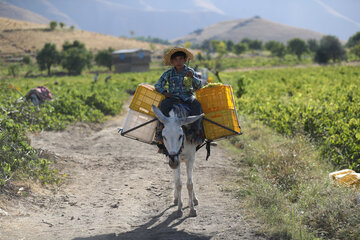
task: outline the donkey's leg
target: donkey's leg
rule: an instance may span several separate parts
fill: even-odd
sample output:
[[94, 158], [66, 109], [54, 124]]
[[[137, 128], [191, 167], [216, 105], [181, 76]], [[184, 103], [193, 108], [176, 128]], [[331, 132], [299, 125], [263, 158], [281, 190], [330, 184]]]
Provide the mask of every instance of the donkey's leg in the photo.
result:
[[181, 192], [182, 184], [180, 176], [180, 166], [178, 166], [178, 168], [174, 170], [173, 171], [175, 185], [174, 196], [174, 204], [178, 206], [178, 215], [181, 216], [182, 216], [182, 207]]
[[197, 216], [196, 209], [195, 211], [194, 205], [196, 205], [198, 204], [198, 200], [196, 198], [193, 186], [193, 167], [195, 158], [193, 157], [189, 159], [186, 161], [187, 171], [187, 186], [189, 197], [189, 203], [190, 211], [189, 216], [193, 217]]

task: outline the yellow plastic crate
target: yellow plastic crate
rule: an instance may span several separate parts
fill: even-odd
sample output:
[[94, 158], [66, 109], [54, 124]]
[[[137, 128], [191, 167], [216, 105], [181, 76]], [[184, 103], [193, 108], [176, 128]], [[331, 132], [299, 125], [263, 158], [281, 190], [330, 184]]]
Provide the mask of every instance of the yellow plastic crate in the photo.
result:
[[217, 86], [205, 88], [202, 88], [196, 91], [196, 97], [197, 99], [200, 103], [205, 114], [208, 113], [223, 110], [229, 109], [233, 109], [236, 107], [235, 106], [232, 95], [232, 87], [229, 85], [221, 85]]
[[353, 186], [357, 188], [359, 188], [360, 186], [360, 174], [355, 172], [355, 171], [349, 169], [346, 169], [335, 172], [329, 174], [329, 175], [335, 183], [341, 184], [345, 186]]
[[[205, 117], [219, 124], [229, 128], [239, 133], [241, 132], [241, 131], [236, 114], [236, 111], [232, 109], [227, 109], [229, 110], [225, 110], [213, 112], [205, 114]], [[206, 138], [209, 140], [213, 140], [224, 137], [229, 136], [235, 135], [237, 134], [233, 132], [216, 125], [208, 121], [204, 120], [203, 119], [203, 124]]]
[[155, 113], [154, 115], [152, 108], [152, 104], [158, 107], [160, 103], [165, 97], [164, 95], [156, 91], [154, 86], [147, 84], [139, 84], [137, 88], [130, 104], [130, 109], [155, 117]]
[[345, 169], [337, 171], [336, 171], [329, 174], [329, 177], [333, 180], [335, 180], [339, 178], [338, 176], [340, 175], [344, 175], [350, 173], [355, 173], [355, 171], [350, 169]]
[[346, 186], [360, 187], [360, 174], [356, 173], [348, 173], [344, 175], [337, 179], [337, 182]]

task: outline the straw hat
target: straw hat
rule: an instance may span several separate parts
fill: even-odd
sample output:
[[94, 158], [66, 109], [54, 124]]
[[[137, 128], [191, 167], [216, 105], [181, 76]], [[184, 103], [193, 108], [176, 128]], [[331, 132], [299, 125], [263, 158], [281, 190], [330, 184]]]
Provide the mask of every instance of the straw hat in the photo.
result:
[[178, 47], [174, 47], [166, 53], [163, 59], [163, 61], [164, 65], [169, 66], [171, 65], [171, 55], [177, 52], [184, 52], [186, 55], [185, 61], [190, 60], [188, 59], [193, 60], [194, 58], [193, 54], [188, 50], [186, 48]]

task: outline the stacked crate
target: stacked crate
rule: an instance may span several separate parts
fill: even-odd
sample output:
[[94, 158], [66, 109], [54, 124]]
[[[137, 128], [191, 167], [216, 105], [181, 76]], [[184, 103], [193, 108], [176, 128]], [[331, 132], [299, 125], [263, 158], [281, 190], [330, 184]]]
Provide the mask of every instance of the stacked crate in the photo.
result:
[[153, 141], [156, 129], [157, 121], [153, 121], [153, 122], [138, 128], [127, 133], [125, 132], [145, 123], [155, 119], [155, 115], [152, 109], [152, 105], [159, 106], [160, 102], [166, 97], [155, 90], [154, 86], [147, 84], [140, 84], [137, 88], [130, 104], [130, 108], [123, 126], [122, 133], [126, 134], [123, 135], [140, 141], [150, 143]]
[[232, 87], [229, 85], [219, 85], [211, 87], [203, 88], [196, 91], [196, 96], [202, 107], [206, 118], [211, 120], [234, 131], [231, 131], [222, 127], [215, 125], [215, 124], [205, 120], [203, 122], [204, 129], [206, 138], [209, 140], [213, 140], [228, 136], [239, 134], [241, 133], [241, 129], [238, 122], [237, 114], [234, 101]]

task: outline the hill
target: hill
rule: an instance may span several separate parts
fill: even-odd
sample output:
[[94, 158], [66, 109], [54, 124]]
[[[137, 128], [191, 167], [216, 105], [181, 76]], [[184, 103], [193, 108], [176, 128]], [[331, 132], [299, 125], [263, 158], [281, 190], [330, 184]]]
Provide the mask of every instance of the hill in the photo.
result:
[[133, 31], [138, 36], [149, 36], [156, 37], [168, 40], [187, 34], [195, 29], [201, 28], [218, 22], [231, 19], [231, 17], [211, 11], [206, 11], [195, 6], [194, 0], [185, 0], [173, 7], [174, 2], [166, 0], [158, 0], [149, 2], [141, 0], [124, 0], [120, 1], [116, 0], [88, 0], [84, 1], [62, 0], [33, 0], [29, 1], [19, 0], [0, 0], [12, 5], [25, 9], [49, 19], [64, 23], [69, 26], [73, 25], [77, 28], [88, 31], [117, 36], [132, 36], [129, 31]]
[[180, 44], [188, 41], [191, 42], [201, 42], [205, 40], [231, 40], [234, 42], [238, 42], [245, 38], [262, 40], [264, 42], [271, 40], [279, 41], [284, 43], [293, 38], [297, 37], [305, 40], [312, 39], [320, 39], [324, 34], [308, 30], [285, 25], [266, 20], [259, 17], [253, 17], [253, 18], [225, 21], [197, 30], [188, 35], [172, 40], [171, 43]]
[[47, 24], [40, 24], [32, 22], [30, 22], [15, 20], [8, 18], [0, 17], [0, 31], [12, 31], [16, 30], [35, 29], [43, 29], [48, 28], [49, 25]]
[[[63, 43], [66, 41], [72, 42], [77, 40], [85, 44], [88, 49], [94, 52], [111, 47], [115, 49], [124, 49], [141, 48], [151, 50], [150, 43], [140, 41], [132, 39], [123, 38], [75, 29], [58, 29], [51, 31], [47, 25], [9, 19], [0, 17], [0, 57], [7, 58], [5, 57], [16, 55], [22, 55], [26, 54], [33, 55], [48, 42], [56, 44], [58, 51], [62, 48]], [[167, 45], [154, 44], [157, 50], [161, 52], [168, 47]]]

